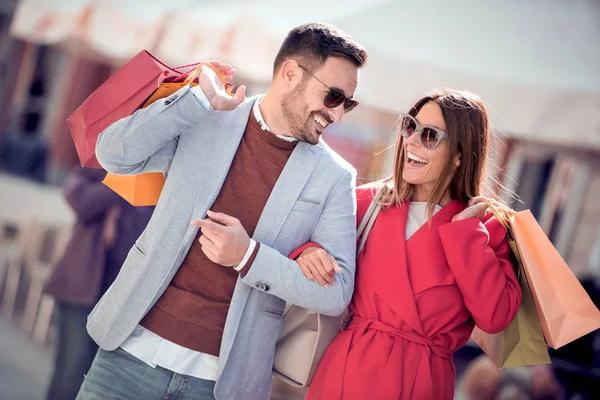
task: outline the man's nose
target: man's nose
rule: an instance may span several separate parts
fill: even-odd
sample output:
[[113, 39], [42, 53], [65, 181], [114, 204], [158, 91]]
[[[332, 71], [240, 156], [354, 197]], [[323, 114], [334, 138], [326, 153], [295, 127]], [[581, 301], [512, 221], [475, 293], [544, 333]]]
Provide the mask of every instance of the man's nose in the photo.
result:
[[329, 109], [328, 112], [329, 115], [334, 122], [340, 122], [342, 119], [344, 115], [344, 107], [343, 103], [338, 106], [334, 108]]

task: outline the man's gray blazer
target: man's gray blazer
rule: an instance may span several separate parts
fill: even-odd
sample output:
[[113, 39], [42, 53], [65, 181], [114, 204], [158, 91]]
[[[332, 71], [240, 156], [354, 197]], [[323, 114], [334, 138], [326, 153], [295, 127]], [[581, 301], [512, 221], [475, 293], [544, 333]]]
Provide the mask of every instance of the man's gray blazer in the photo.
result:
[[[268, 399], [270, 395], [272, 366], [275, 347], [282, 325], [282, 315], [286, 301], [325, 315], [340, 315], [351, 300], [354, 283], [356, 238], [355, 170], [321, 141], [317, 146], [300, 142], [292, 153], [269, 198], [258, 223], [253, 238], [262, 244], [248, 275], [238, 278], [225, 325], [219, 360], [219, 376], [215, 389], [216, 399]], [[161, 171], [168, 177], [151, 220], [131, 250], [116, 280], [89, 315], [87, 327], [89, 334], [104, 350], [114, 350], [122, 344], [167, 288], [195, 239], [198, 229], [190, 224], [191, 220], [204, 218], [220, 191], [240, 142], [256, 98], [250, 98], [233, 111], [208, 111], [197, 99], [189, 85], [176, 93], [111, 125], [99, 137], [95, 151], [100, 164], [111, 173], [133, 174]], [[289, 253], [308, 241], [317, 242], [338, 261], [344, 273], [335, 275], [335, 284], [325, 289], [305, 277], [296, 262], [286, 258]]]

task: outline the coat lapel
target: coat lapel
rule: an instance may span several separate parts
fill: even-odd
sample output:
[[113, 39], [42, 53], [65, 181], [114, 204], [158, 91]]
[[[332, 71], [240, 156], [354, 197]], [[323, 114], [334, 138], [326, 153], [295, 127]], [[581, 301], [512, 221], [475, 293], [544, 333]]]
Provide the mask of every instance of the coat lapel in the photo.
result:
[[[207, 211], [214, 203], [224, 183], [242, 138], [244, 134], [255, 99], [254, 97], [233, 111], [219, 112], [218, 127], [211, 144], [212, 148], [209, 154], [209, 159], [205, 173], [196, 195], [195, 205], [192, 214], [192, 219], [205, 219]], [[190, 224], [187, 230], [181, 245], [184, 249], [189, 247], [195, 238], [199, 228]]]
[[410, 202], [406, 201], [402, 207], [398, 206], [381, 212], [369, 236], [361, 264], [365, 262], [368, 267], [358, 269], [358, 275], [367, 282], [370, 288], [376, 291], [379, 297], [416, 332], [424, 334], [423, 328], [416, 301], [410, 271], [415, 269], [424, 274], [423, 265], [409, 265], [409, 261], [413, 264], [423, 261], [427, 261], [427, 257], [417, 257], [425, 250], [418, 244], [424, 239], [424, 235], [435, 234], [438, 227], [451, 221], [452, 217], [464, 208], [460, 202], [454, 200], [433, 216], [431, 226], [424, 225], [406, 242], [406, 227]]
[[254, 239], [269, 246], [273, 244], [288, 215], [291, 211], [300, 194], [314, 170], [323, 152], [322, 148], [302, 142], [300, 142], [293, 151], [277, 181], [262, 212], [253, 236]]
[[431, 226], [431, 231], [433, 231], [442, 225], [448, 223], [450, 223], [453, 217], [460, 212], [466, 208], [457, 200], [453, 200], [445, 206], [438, 212], [432, 217]]
[[[445, 206], [432, 217], [430, 226], [428, 221], [423, 225], [411, 236], [407, 242], [407, 248], [409, 251], [412, 246], [412, 242], [420, 242], [422, 235], [426, 235], [435, 233], [438, 227], [451, 221], [454, 216], [465, 208], [459, 201], [453, 200]], [[407, 202], [407, 207], [410, 205]]]
[[397, 206], [391, 208], [380, 213], [366, 243], [362, 263], [367, 268], [359, 266], [358, 273], [386, 304], [414, 330], [419, 333], [423, 332], [422, 326], [408, 273], [408, 269], [406, 253], [406, 230], [408, 202], [404, 202], [403, 207]]
[[254, 101], [249, 101], [233, 111], [225, 112], [220, 112], [217, 131], [214, 136], [207, 166], [202, 182], [198, 190], [193, 215], [193, 219], [201, 219], [206, 216], [206, 212], [213, 204], [221, 190], [246, 128]]
[[[451, 222], [452, 217], [462, 210], [462, 205], [458, 202], [451, 202], [440, 210], [432, 217], [431, 224], [427, 221], [414, 233], [406, 243], [406, 247], [407, 271], [413, 292], [420, 299], [420, 293], [438, 286], [449, 285], [455, 283], [454, 277], [447, 265], [447, 261], [441, 239], [438, 233], [438, 228], [444, 224]], [[418, 301], [417, 306], [422, 306]]]

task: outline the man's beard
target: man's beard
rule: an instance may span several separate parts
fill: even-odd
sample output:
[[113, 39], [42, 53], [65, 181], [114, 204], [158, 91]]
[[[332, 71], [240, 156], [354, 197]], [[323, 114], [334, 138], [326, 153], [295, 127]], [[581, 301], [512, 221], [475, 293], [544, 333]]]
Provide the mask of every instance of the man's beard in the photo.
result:
[[319, 115], [327, 121], [331, 123], [331, 118], [318, 111], [308, 112], [308, 106], [303, 103], [306, 86], [306, 83], [301, 83], [291, 92], [284, 95], [281, 102], [282, 110], [282, 115], [290, 130], [290, 134], [296, 139], [313, 145], [318, 143], [320, 134], [315, 137], [313, 134], [314, 116]]

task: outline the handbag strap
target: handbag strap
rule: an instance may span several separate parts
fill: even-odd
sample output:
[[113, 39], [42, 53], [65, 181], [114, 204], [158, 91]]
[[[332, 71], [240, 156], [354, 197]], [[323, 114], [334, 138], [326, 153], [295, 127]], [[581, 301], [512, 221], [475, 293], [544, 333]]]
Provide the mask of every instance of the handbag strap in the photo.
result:
[[[512, 229], [511, 225], [511, 221], [515, 213], [515, 211], [506, 206], [500, 205], [498, 206], [490, 200], [486, 200], [482, 202], [484, 202], [488, 207], [498, 221], [505, 229], [507, 233], [507, 240], [514, 256], [519, 264], [522, 264], [522, 258], [515, 239]], [[521, 268], [518, 268], [517, 278], [520, 278]]]
[[366, 240], [375, 221], [381, 209], [381, 204], [380, 206], [379, 201], [385, 189], [385, 185], [382, 185], [377, 191], [372, 200], [357, 229], [357, 238], [360, 240], [357, 252], [357, 256], [361, 252], [364, 247]]

